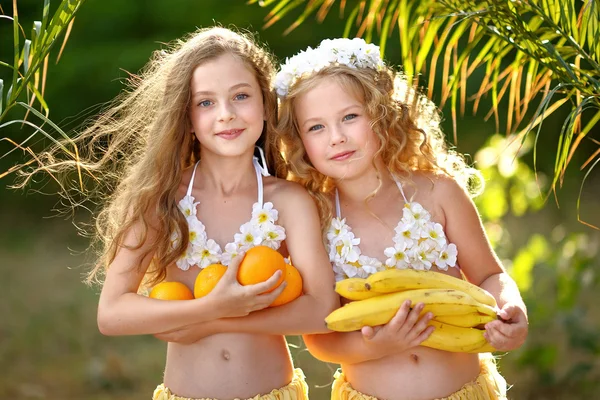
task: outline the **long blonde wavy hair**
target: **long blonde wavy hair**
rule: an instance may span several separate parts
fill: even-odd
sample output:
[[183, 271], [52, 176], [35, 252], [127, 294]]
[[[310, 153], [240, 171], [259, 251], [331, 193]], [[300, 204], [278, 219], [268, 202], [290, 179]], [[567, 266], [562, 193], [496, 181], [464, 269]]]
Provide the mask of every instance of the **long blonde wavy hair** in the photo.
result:
[[[71, 177], [75, 170], [86, 171], [94, 184], [95, 194], [99, 194], [101, 206], [95, 221], [95, 244], [100, 256], [85, 280], [89, 283], [101, 282], [103, 275], [121, 247], [125, 247], [124, 241], [126, 233], [136, 224], [142, 227], [138, 245], [127, 248], [138, 249], [147, 244], [149, 228], [155, 231], [149, 249], [138, 260], [138, 269], [144, 257], [153, 256], [146, 277], [146, 283], [150, 285], [165, 279], [166, 268], [183, 254], [188, 245], [188, 228], [184, 216], [178, 209], [177, 192], [182, 179], [182, 171], [200, 158], [199, 143], [191, 131], [191, 123], [188, 113], [191, 96], [191, 76], [196, 67], [226, 54], [234, 55], [254, 73], [261, 89], [266, 116], [265, 129], [267, 146], [276, 124], [276, 98], [270, 87], [274, 72], [273, 56], [255, 42], [250, 35], [219, 27], [201, 29], [171, 44], [167, 49], [155, 51], [139, 76], [133, 76], [128, 83], [128, 89], [121, 94], [74, 139], [80, 154], [79, 160], [67, 159], [58, 147], [39, 155], [39, 166], [26, 172], [23, 185], [41, 170], [54, 176]], [[181, 239], [174, 249], [170, 236], [176, 231]]]
[[[331, 65], [305, 77], [300, 77], [280, 101], [278, 127], [278, 152], [282, 155], [277, 160], [277, 170], [279, 175], [298, 182], [305, 186], [317, 203], [319, 209], [322, 229], [326, 232], [333, 216], [332, 198], [331, 194], [335, 186], [332, 179], [322, 174], [312, 165], [303, 145], [294, 111], [295, 100], [324, 80], [334, 80], [363, 102], [367, 114], [371, 121], [371, 127], [381, 142], [373, 160], [380, 157], [391, 174], [411, 184], [411, 173], [415, 171], [428, 171], [445, 174], [454, 178], [472, 194], [481, 189], [482, 180], [473, 178], [477, 176], [476, 171], [468, 167], [463, 156], [448, 147], [440, 126], [441, 118], [438, 108], [427, 97], [413, 87], [401, 73], [396, 72], [387, 66], [378, 71], [368, 68], [353, 68], [343, 65]], [[383, 183], [379, 176], [379, 187], [365, 199], [366, 202], [375, 195]]]

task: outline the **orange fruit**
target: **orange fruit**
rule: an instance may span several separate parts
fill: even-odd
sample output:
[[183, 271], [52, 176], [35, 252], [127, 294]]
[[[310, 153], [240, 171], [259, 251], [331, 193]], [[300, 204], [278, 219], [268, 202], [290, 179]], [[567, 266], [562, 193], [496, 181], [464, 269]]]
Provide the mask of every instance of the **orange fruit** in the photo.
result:
[[270, 278], [278, 269], [283, 272], [277, 285], [272, 289], [265, 292], [266, 293], [272, 291], [284, 280], [286, 265], [284, 258], [280, 253], [266, 246], [257, 246], [248, 250], [239, 266], [237, 277], [239, 283], [243, 285], [249, 285], [263, 282]]
[[194, 294], [195, 298], [199, 298], [205, 296], [213, 290], [224, 274], [228, 268], [220, 264], [211, 264], [200, 271], [196, 278], [194, 288]]
[[163, 300], [189, 300], [194, 299], [193, 293], [184, 283], [178, 282], [172, 281], [174, 282], [162, 282], [154, 286], [149, 295], [150, 298], [158, 299]]
[[287, 284], [287, 285], [277, 298], [274, 301], [270, 306], [271, 307], [279, 306], [285, 304], [289, 303], [297, 298], [302, 294], [303, 288], [303, 283], [301, 275], [297, 269], [293, 265], [289, 264], [286, 266], [286, 270], [284, 280]]

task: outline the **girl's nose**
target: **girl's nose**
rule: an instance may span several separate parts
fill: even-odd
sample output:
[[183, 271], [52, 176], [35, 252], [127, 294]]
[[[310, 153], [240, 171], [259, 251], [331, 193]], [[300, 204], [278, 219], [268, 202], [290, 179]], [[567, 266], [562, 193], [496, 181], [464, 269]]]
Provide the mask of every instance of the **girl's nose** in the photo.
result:
[[331, 131], [330, 144], [332, 146], [334, 146], [345, 143], [347, 140], [347, 138], [343, 131], [340, 127], [333, 127]]
[[235, 113], [234, 107], [228, 102], [226, 102], [221, 104], [220, 108], [219, 121], [224, 122], [228, 122], [234, 119], [235, 119], [236, 114]]

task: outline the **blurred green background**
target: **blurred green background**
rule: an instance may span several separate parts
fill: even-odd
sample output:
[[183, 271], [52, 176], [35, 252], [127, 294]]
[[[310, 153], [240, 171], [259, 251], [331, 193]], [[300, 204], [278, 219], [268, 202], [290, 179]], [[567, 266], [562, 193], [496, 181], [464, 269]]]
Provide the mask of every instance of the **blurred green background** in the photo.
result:
[[[557, 138], [565, 115], [555, 114], [544, 124], [545, 137], [537, 146], [537, 177], [533, 169], [531, 141], [520, 150], [508, 144], [505, 134], [498, 135], [493, 121], [486, 122], [481, 115], [466, 115], [458, 120], [458, 150], [469, 155], [486, 176], [487, 190], [477, 201], [491, 240], [512, 276], [517, 280], [530, 311], [530, 334], [525, 347], [501, 357], [500, 370], [512, 385], [510, 399], [594, 399], [600, 389], [600, 323], [598, 274], [600, 266], [600, 232], [577, 222], [577, 198], [583, 174], [577, 169], [595, 149], [585, 143], [568, 170], [563, 188], [543, 202], [540, 192], [545, 196], [553, 169]], [[14, 176], [0, 179], [0, 275], [2, 279], [0, 310], [0, 396], [13, 399], [149, 399], [156, 385], [161, 382], [165, 344], [152, 337], [104, 338], [97, 330], [95, 317], [99, 288], [90, 288], [80, 282], [92, 255], [85, 252], [89, 240], [78, 235], [72, 221], [88, 222], [90, 214], [84, 211], [56, 217], [61, 200], [51, 193], [57, 189], [44, 178], [21, 191], [7, 189]], [[237, 0], [147, 0], [143, 1], [89, 0], [83, 4], [60, 62], [55, 64], [56, 48], [49, 69], [45, 97], [51, 109], [50, 118], [64, 129], [72, 129], [118, 93], [128, 72], [136, 72], [145, 64], [152, 51], [196, 28], [218, 24], [258, 31], [259, 37], [281, 60], [327, 37], [340, 37], [345, 22], [333, 11], [321, 25], [311, 18], [286, 37], [281, 34], [294, 19], [293, 15], [265, 31], [261, 29], [266, 10]], [[298, 337], [290, 337], [290, 346], [297, 366], [305, 369], [312, 399], [327, 399], [335, 366], [314, 361]], [[580, 197], [582, 219], [599, 226], [600, 175], [592, 172]], [[42, 3], [38, 0], [19, 0], [20, 23], [27, 29], [42, 16]], [[12, 23], [0, 19], [0, 60], [12, 60]], [[27, 158], [21, 152], [0, 159], [0, 172]], [[13, 127], [4, 128], [1, 137], [24, 138], [32, 131]], [[398, 63], [398, 40], [389, 40], [386, 59]], [[0, 155], [9, 151], [13, 146], [0, 141]], [[2, 1], [3, 13], [11, 15], [11, 3]], [[452, 127], [449, 118], [443, 125], [451, 138]], [[48, 143], [39, 140], [32, 147], [40, 149]], [[0, 78], [10, 81], [5, 70], [0, 70]]]

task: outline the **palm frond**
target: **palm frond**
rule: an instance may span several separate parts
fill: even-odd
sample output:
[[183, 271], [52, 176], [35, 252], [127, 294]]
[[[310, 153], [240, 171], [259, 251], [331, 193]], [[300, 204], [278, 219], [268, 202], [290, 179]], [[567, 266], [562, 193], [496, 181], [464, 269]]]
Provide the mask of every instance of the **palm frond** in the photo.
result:
[[[389, 46], [389, 38], [397, 27], [402, 67], [408, 76], [428, 76], [427, 95], [433, 95], [438, 68], [441, 61], [441, 105], [449, 100], [454, 127], [459, 114], [464, 112], [467, 101], [471, 101], [473, 113], [478, 113], [483, 98], [490, 97], [492, 105], [485, 118], [493, 116], [499, 129], [501, 119], [506, 122], [506, 133], [518, 132], [522, 138], [537, 128], [536, 139], [540, 136], [543, 120], [561, 107], [571, 106], [571, 111], [565, 121], [559, 137], [552, 189], [562, 184], [565, 172], [579, 146], [598, 121], [598, 114], [593, 114], [593, 109], [600, 109], [600, 0], [594, 0], [423, 0], [419, 2], [407, 0], [349, 0], [340, 2], [351, 11], [346, 21], [344, 36], [362, 36], [369, 41], [378, 39], [383, 53]], [[331, 9], [334, 1], [325, 1], [295, 0], [294, 7], [304, 4], [303, 21], [321, 4], [319, 20]], [[478, 69], [484, 73], [474, 93], [470, 92], [471, 77]], [[271, 0], [260, 3], [274, 9], [290, 0]], [[279, 20], [292, 9], [279, 7], [277, 13]], [[506, 118], [499, 116], [501, 104], [507, 104]], [[537, 104], [536, 111], [531, 115], [532, 104]], [[584, 120], [590, 121], [582, 128]]]
[[[15, 146], [30, 153], [30, 149], [23, 147], [24, 143], [38, 133], [51, 138], [54, 143], [59, 142], [42, 128], [45, 124], [49, 125], [65, 140], [69, 140], [68, 136], [48, 118], [50, 110], [44, 96], [49, 54], [62, 34], [65, 33], [62, 45], [57, 57], [57, 62], [66, 42], [76, 13], [85, 0], [62, 0], [53, 15], [50, 14], [50, 0], [44, 0], [41, 21], [34, 21], [29, 39], [26, 35], [25, 31], [19, 22], [19, 15], [17, 5], [17, 0], [12, 0], [13, 12], [12, 17], [3, 15], [3, 20], [12, 20], [13, 28], [13, 57], [12, 64], [0, 60], [0, 66], [12, 69], [12, 77], [10, 85], [5, 94], [4, 87], [4, 82], [0, 79], [0, 129], [18, 123], [22, 126], [28, 126], [34, 129], [34, 133], [23, 141], [18, 139], [5, 137], [0, 140], [16, 144], [20, 141], [21, 145]], [[17, 106], [24, 108], [24, 117], [6, 121], [9, 111]], [[33, 114], [42, 121], [40, 125], [28, 121], [28, 117]], [[65, 152], [71, 157], [76, 158], [78, 154], [65, 148]], [[0, 177], [7, 176], [5, 171]], [[24, 38], [22, 47], [21, 36]], [[16, 169], [10, 168], [11, 173]]]

